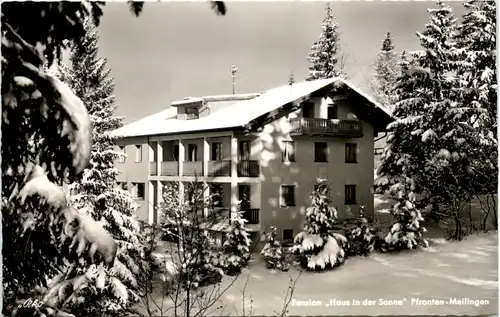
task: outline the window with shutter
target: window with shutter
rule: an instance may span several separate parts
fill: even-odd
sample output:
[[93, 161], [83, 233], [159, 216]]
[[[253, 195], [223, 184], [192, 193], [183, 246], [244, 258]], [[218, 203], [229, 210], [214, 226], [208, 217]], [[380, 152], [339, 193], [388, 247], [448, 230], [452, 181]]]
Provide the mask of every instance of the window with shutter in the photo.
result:
[[295, 206], [295, 186], [293, 185], [282, 185], [281, 188], [281, 206], [284, 207], [288, 207]]
[[250, 158], [250, 142], [248, 141], [240, 141], [239, 144], [239, 160], [249, 160]]
[[345, 205], [356, 205], [356, 185], [345, 185]]
[[295, 162], [295, 142], [293, 141], [283, 141], [283, 146], [282, 161], [285, 162]]
[[327, 152], [328, 154], [328, 149], [327, 142], [316, 142], [314, 143], [315, 147], [315, 162], [328, 162], [327, 156], [328, 157]]
[[355, 143], [346, 143], [345, 146], [345, 163], [357, 163], [357, 144]]
[[223, 157], [223, 144], [218, 142], [214, 142], [213, 144], [212, 142], [211, 153], [211, 160], [214, 161], [221, 161]]

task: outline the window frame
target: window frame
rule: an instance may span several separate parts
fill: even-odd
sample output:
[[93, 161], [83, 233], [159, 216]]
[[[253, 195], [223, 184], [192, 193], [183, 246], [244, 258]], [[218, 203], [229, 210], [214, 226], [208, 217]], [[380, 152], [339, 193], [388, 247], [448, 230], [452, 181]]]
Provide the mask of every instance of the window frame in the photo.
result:
[[[283, 142], [282, 161], [283, 162], [296, 162], [296, 142], [292, 140], [288, 140], [284, 141], [281, 142]], [[289, 146], [291, 147], [291, 151], [289, 150]]]
[[[223, 143], [221, 142], [213, 142], [211, 143], [210, 152], [210, 160], [213, 161], [222, 161], [224, 156], [223, 153]], [[218, 152], [217, 150], [218, 148]]]
[[209, 188], [209, 193], [211, 198], [211, 202], [212, 208], [221, 208], [225, 207], [224, 204], [224, 186], [220, 183], [212, 183]]
[[[280, 206], [283, 208], [291, 207], [295, 207], [296, 205], [296, 199], [295, 195], [296, 185], [281, 185], [280, 188]], [[291, 193], [286, 191], [291, 189], [292, 199], [287, 198], [285, 195], [287, 193]], [[291, 202], [289, 201], [292, 200]]]
[[135, 156], [135, 163], [141, 163], [143, 159], [142, 150], [143, 145], [135, 145], [135, 151], [136, 149]]
[[358, 149], [357, 143], [345, 143], [345, 163], [351, 164], [355, 164], [358, 163], [358, 157], [357, 153]]
[[[306, 101], [304, 103], [303, 101], [301, 105], [302, 107], [302, 118], [309, 119], [310, 119], [314, 118], [315, 112], [315, 108], [314, 110], [315, 104], [314, 102]], [[310, 113], [305, 111], [306, 108], [308, 112], [309, 110], [310, 112]], [[305, 115], [306, 113], [307, 115], [307, 116]]]
[[[338, 105], [334, 104], [328, 104], [327, 111], [327, 119], [332, 120], [337, 120], [339, 119], [338, 110]], [[333, 114], [334, 118], [330, 118], [330, 109], [333, 109]]]
[[[282, 239], [284, 243], [291, 242], [293, 242], [294, 238], [293, 230], [294, 231], [292, 228], [284, 228], [282, 231]], [[285, 231], [291, 232], [291, 238], [287, 239], [285, 237]]]
[[[187, 147], [187, 148], [188, 153], [186, 162], [196, 162], [198, 157], [198, 144], [190, 143], [189, 143]], [[194, 158], [192, 155], [194, 151]]]
[[[251, 142], [248, 140], [240, 140], [238, 143], [238, 160], [241, 161], [246, 161], [250, 160], [251, 154]], [[243, 144], [245, 144], [248, 146], [243, 146]]]
[[[355, 205], [357, 205], [357, 185], [355, 184], [347, 184], [345, 185], [344, 196], [344, 205], [350, 206]], [[352, 188], [352, 192], [351, 190]]]
[[[314, 142], [314, 162], [319, 163], [328, 163], [328, 142], [320, 141], [322, 142]], [[319, 144], [323, 144], [325, 145], [324, 150], [324, 160], [320, 160], [320, 158], [318, 158], [318, 151], [317, 147]]]
[[186, 119], [189, 120], [194, 119], [198, 119], [199, 117], [199, 107], [195, 106], [186, 106], [185, 109]]
[[180, 151], [180, 145], [178, 144], [174, 144], [173, 155], [173, 161], [177, 162], [179, 161]]
[[[132, 193], [135, 200], [145, 200], [145, 194], [146, 184], [142, 182], [132, 182], [132, 186], [133, 188]], [[143, 185], [143, 197], [139, 196], [139, 189], [140, 185]]]

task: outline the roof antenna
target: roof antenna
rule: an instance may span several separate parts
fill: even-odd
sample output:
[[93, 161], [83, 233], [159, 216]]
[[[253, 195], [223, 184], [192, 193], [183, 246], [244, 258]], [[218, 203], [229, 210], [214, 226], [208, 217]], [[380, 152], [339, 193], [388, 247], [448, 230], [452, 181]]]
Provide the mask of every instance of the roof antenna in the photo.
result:
[[290, 74], [289, 78], [289, 82], [288, 82], [291, 87], [294, 83], [295, 81], [293, 70]]
[[232, 85], [232, 93], [234, 96], [235, 92], [235, 87], [236, 83], [235, 82], [236, 74], [238, 70], [235, 65], [233, 65], [230, 70], [231, 71]]

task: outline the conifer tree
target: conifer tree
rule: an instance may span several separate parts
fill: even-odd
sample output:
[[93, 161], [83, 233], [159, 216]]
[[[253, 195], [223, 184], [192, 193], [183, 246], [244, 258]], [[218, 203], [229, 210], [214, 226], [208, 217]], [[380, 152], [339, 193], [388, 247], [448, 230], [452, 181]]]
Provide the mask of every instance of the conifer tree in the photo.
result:
[[106, 59], [98, 57], [98, 36], [97, 31], [91, 21], [87, 20], [85, 24], [86, 34], [82, 41], [83, 47], [73, 46], [70, 55], [71, 68], [63, 65], [59, 68], [61, 77], [84, 102], [90, 115], [93, 129], [92, 135], [94, 142], [92, 148], [90, 162], [85, 171], [81, 180], [70, 185], [70, 189], [73, 194], [70, 198], [70, 204], [75, 208], [88, 214], [97, 221], [101, 222], [103, 227], [110, 233], [118, 244], [117, 258], [112, 270], [107, 272], [105, 279], [106, 286], [102, 291], [95, 288], [88, 288], [85, 295], [85, 302], [75, 304], [72, 310], [92, 314], [113, 314], [120, 315], [138, 299], [135, 289], [137, 283], [135, 274], [138, 274], [142, 255], [140, 227], [134, 216], [137, 206], [129, 192], [117, 188], [116, 183], [119, 170], [113, 165], [121, 154], [114, 150], [114, 139], [109, 133], [122, 125], [122, 118], [113, 115], [116, 108], [115, 102], [113, 78], [110, 77], [110, 70], [106, 68]]
[[398, 63], [398, 57], [394, 47], [393, 40], [389, 31], [383, 41], [382, 48], [377, 57], [377, 59], [373, 67], [374, 71], [374, 78], [371, 84], [371, 88], [374, 96], [377, 101], [391, 110], [395, 100], [394, 87], [399, 74]]
[[[417, 33], [423, 50], [412, 53], [414, 64], [409, 67], [398, 80], [397, 87], [399, 91], [394, 113], [397, 119], [387, 127], [391, 133], [378, 172], [379, 176], [375, 184], [377, 191], [389, 193], [398, 201], [393, 208], [399, 225], [394, 225], [403, 231], [403, 235], [393, 234], [391, 236], [400, 236], [407, 240], [418, 238], [410, 229], [415, 221], [421, 221], [420, 211], [424, 208], [432, 207], [436, 213], [439, 206], [445, 204], [455, 220], [459, 219], [460, 209], [452, 210], [469, 199], [468, 194], [469, 169], [471, 165], [468, 146], [472, 140], [471, 127], [468, 119], [473, 115], [473, 109], [467, 105], [455, 103], [453, 92], [454, 80], [450, 73], [456, 65], [457, 51], [453, 40], [456, 27], [456, 20], [450, 7], [438, 1], [437, 8], [427, 10], [430, 14], [430, 21], [423, 33]], [[386, 239], [394, 245], [399, 244], [393, 239]], [[405, 244], [409, 247], [414, 247], [415, 243]], [[417, 232], [424, 230], [417, 225]]]
[[[109, 234], [91, 218], [66, 205], [67, 199], [61, 185], [79, 179], [90, 158], [92, 143], [92, 132], [89, 115], [82, 101], [63, 83], [55, 76], [47, 73], [43, 63], [50, 67], [71, 42], [81, 46], [80, 40], [85, 34], [84, 19], [91, 18], [97, 25], [103, 13], [103, 2], [80, 1], [76, 2], [14, 2], [2, 3], [2, 134], [10, 136], [2, 139], [2, 162], [3, 300], [2, 314], [8, 316], [74, 316], [67, 313], [67, 303], [87, 287], [101, 281], [99, 271], [90, 265], [87, 270], [74, 270], [76, 263], [81, 260], [111, 264], [116, 257], [116, 244]], [[140, 13], [143, 3], [130, 1], [128, 6], [136, 16]], [[227, 11], [223, 2], [210, 2], [216, 12], [224, 15]], [[24, 305], [28, 300], [38, 305]], [[77, 246], [76, 250], [66, 248], [70, 245]]]
[[339, 43], [338, 25], [333, 15], [329, 1], [326, 5], [326, 14], [322, 24], [322, 30], [318, 40], [312, 46], [308, 58], [310, 63], [308, 80], [324, 79], [328, 78], [337, 77], [345, 78], [347, 77], [343, 69], [343, 56], [341, 55]]
[[295, 77], [293, 72], [291, 72], [289, 76], [288, 84], [291, 86], [292, 85], [295, 83]]
[[303, 267], [312, 270], [317, 270], [334, 267], [341, 264], [345, 261], [345, 253], [344, 248], [347, 241], [345, 237], [339, 234], [333, 232], [333, 227], [337, 217], [337, 212], [335, 208], [330, 205], [331, 201], [328, 195], [329, 187], [327, 180], [323, 179], [318, 179], [316, 183], [315, 190], [310, 194], [311, 206], [307, 208], [305, 217], [306, 223], [302, 231], [295, 236], [292, 252], [298, 254]]
[[247, 265], [250, 255], [250, 249], [251, 241], [249, 238], [249, 232], [245, 225], [246, 221], [242, 216], [241, 211], [232, 212], [232, 217], [230, 227], [227, 234], [226, 239], [223, 245], [223, 251], [225, 255], [225, 259], [224, 264], [226, 273], [230, 275], [239, 273], [243, 267]]
[[275, 226], [271, 226], [270, 231], [266, 235], [266, 243], [260, 253], [263, 257], [266, 262], [266, 266], [270, 269], [284, 269], [283, 264], [283, 249], [280, 243], [276, 238], [277, 234], [277, 229]]
[[477, 133], [476, 146], [471, 147], [473, 152], [471, 154], [475, 159], [474, 163], [475, 177], [472, 185], [475, 191], [482, 194], [497, 192], [496, 180], [498, 176], [497, 162], [498, 158], [497, 113], [497, 81], [496, 58], [496, 1], [477, 1], [471, 0], [463, 3], [467, 11], [459, 26], [456, 38], [459, 54], [459, 61], [457, 68], [458, 86], [456, 90], [458, 100], [466, 104], [471, 105], [478, 111], [478, 115], [472, 119], [474, 131]]

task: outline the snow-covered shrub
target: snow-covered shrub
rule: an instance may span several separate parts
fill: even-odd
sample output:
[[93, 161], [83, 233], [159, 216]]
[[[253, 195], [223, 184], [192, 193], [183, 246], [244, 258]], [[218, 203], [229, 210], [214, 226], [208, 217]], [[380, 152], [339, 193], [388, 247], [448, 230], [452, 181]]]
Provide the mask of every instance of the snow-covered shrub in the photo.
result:
[[278, 240], [276, 240], [277, 232], [277, 227], [271, 226], [269, 231], [266, 235], [266, 243], [260, 253], [263, 257], [266, 262], [266, 267], [269, 269], [277, 269], [285, 271], [289, 270], [289, 264], [285, 257], [285, 251]]
[[404, 249], [414, 249], [420, 244], [426, 247], [428, 246], [428, 241], [422, 236], [426, 231], [425, 227], [421, 227], [420, 222], [424, 220], [421, 215], [420, 211], [416, 209], [413, 203], [409, 201], [404, 201], [398, 202], [393, 206], [393, 212], [396, 218], [396, 222], [392, 224], [389, 231], [384, 240], [381, 250], [386, 252], [391, 251], [398, 251]]
[[216, 243], [206, 230], [193, 230], [190, 234], [190, 239], [184, 239], [184, 260], [180, 260], [180, 277], [184, 282], [185, 287], [196, 288], [218, 283], [220, 282], [224, 274], [222, 267], [223, 263], [220, 254], [220, 250]]
[[370, 225], [365, 217], [364, 212], [364, 206], [361, 206], [360, 211], [360, 215], [356, 220], [354, 226], [343, 231], [348, 242], [346, 252], [348, 256], [358, 255], [369, 256], [372, 251], [373, 251], [377, 236], [376, 235], [376, 230]]
[[241, 211], [232, 212], [232, 217], [229, 230], [226, 236], [226, 239], [223, 245], [224, 259], [224, 270], [229, 275], [233, 275], [241, 272], [241, 269], [246, 266], [249, 260], [251, 242], [248, 230], [245, 225], [246, 221], [242, 216]]
[[302, 266], [311, 270], [322, 270], [326, 268], [332, 268], [344, 263], [346, 257], [345, 248], [348, 240], [342, 235], [337, 233], [328, 234], [324, 236], [316, 235], [312, 235], [305, 232], [301, 232], [296, 236], [294, 241], [296, 245], [293, 247], [294, 252], [299, 255], [299, 259]]
[[203, 183], [194, 181], [184, 185], [184, 197], [188, 198], [181, 204], [177, 182], [165, 183], [163, 189], [163, 201], [159, 208], [160, 220], [160, 227], [170, 236], [170, 240], [176, 240], [169, 243], [171, 247], [165, 250], [173, 260], [173, 264], [177, 269], [178, 273], [176, 277], [178, 283], [175, 287], [183, 289], [195, 289], [203, 286], [220, 282], [224, 273], [222, 269], [224, 262], [221, 248], [212, 237], [208, 229], [217, 224], [217, 219], [208, 218], [201, 215], [204, 209], [211, 205], [211, 197], [204, 197], [203, 193], [205, 189]]
[[334, 208], [330, 206], [329, 187], [327, 180], [318, 178], [315, 188], [310, 197], [311, 201], [311, 206], [307, 208], [305, 217], [306, 221], [303, 231], [297, 234], [294, 240], [294, 245], [291, 249], [293, 253], [297, 254], [302, 266], [311, 270], [317, 270], [340, 265], [345, 261], [345, 248], [348, 240], [342, 235], [333, 232], [333, 226], [336, 220], [337, 212]]

